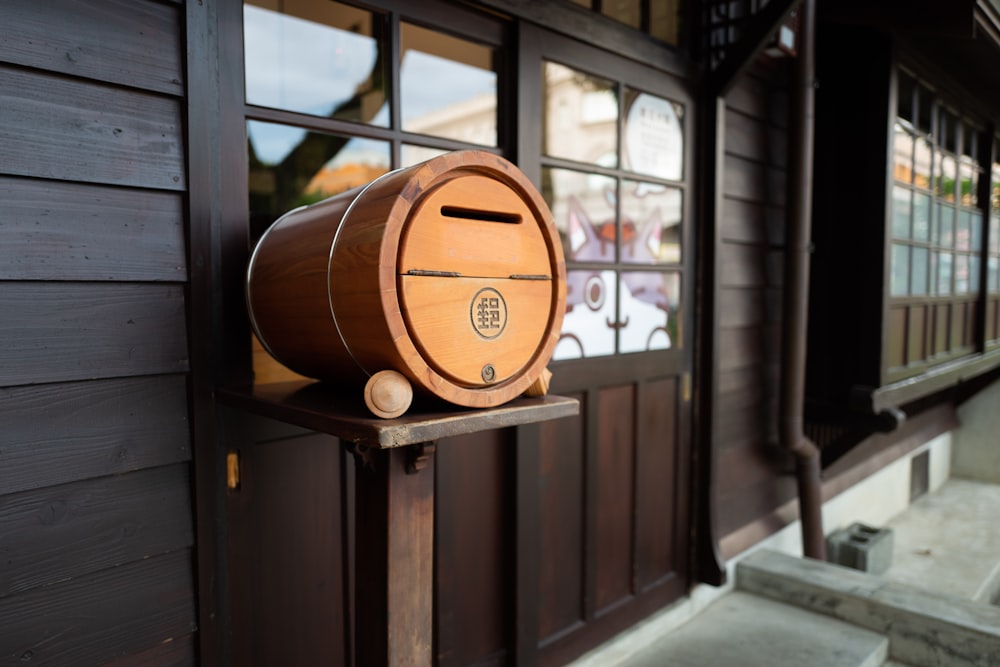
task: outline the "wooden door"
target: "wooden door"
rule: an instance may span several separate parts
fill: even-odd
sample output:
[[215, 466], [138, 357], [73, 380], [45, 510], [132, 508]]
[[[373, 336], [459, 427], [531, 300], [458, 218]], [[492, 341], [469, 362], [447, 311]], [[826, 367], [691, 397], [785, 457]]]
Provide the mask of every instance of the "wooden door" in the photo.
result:
[[688, 585], [689, 518], [688, 488], [693, 305], [691, 229], [693, 102], [683, 84], [668, 75], [529, 26], [521, 28], [519, 165], [537, 182], [552, 210], [564, 244], [569, 288], [563, 338], [556, 350], [552, 391], [581, 399], [580, 418], [547, 423], [521, 441], [517, 449], [519, 656], [529, 662], [560, 664], [686, 592]]

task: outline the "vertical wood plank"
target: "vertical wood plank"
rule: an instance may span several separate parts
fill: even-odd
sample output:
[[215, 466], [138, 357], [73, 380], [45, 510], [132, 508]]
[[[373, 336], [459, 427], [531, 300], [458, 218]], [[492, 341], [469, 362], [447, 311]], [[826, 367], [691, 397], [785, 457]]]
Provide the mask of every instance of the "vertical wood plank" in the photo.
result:
[[637, 506], [636, 511], [636, 592], [641, 592], [661, 579], [675, 572], [673, 531], [676, 518], [676, 504], [677, 486], [663, 481], [676, 479], [677, 448], [679, 444], [677, 416], [677, 380], [672, 378], [642, 384], [639, 389], [637, 410], [638, 424], [636, 463]]
[[355, 648], [357, 665], [392, 665], [398, 667], [425, 667], [432, 664], [433, 586], [434, 454], [427, 451], [423, 469], [411, 474], [406, 469], [420, 445], [370, 452], [366, 456], [370, 465], [358, 467], [356, 480], [357, 536], [356, 644]]
[[583, 401], [580, 416], [541, 424], [537, 471], [539, 539], [537, 551], [525, 557], [537, 556], [538, 579], [533, 583], [538, 589], [538, 639], [543, 643], [581, 622], [584, 616], [585, 554], [585, 500], [586, 446], [583, 434], [591, 407]]
[[595, 598], [596, 613], [632, 594], [632, 563], [634, 494], [635, 420], [635, 390], [633, 384], [601, 389], [599, 401], [600, 421], [599, 431], [597, 484], [594, 493], [596, 497], [596, 539], [595, 564], [597, 571]]
[[510, 613], [513, 594], [512, 578], [514, 562], [509, 495], [508, 455], [512, 444], [512, 430], [506, 429], [450, 438], [438, 442], [436, 453], [435, 533], [436, 537], [435, 562], [437, 637], [436, 658], [439, 666], [480, 664], [489, 659], [502, 659], [508, 648], [508, 636], [505, 619]]

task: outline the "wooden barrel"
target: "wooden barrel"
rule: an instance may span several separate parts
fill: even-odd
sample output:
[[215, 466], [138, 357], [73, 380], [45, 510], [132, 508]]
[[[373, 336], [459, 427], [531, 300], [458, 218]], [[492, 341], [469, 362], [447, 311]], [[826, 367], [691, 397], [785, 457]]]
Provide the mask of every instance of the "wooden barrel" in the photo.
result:
[[325, 380], [364, 384], [365, 378], [383, 370], [395, 370], [407, 377], [417, 390], [465, 407], [495, 407], [521, 394], [541, 376], [558, 339], [565, 308], [565, 267], [558, 233], [546, 203], [523, 173], [507, 160], [483, 151], [458, 151], [383, 176], [365, 186], [285, 214], [270, 227], [254, 249], [247, 271], [247, 301], [253, 328], [264, 346], [276, 359], [300, 374]]

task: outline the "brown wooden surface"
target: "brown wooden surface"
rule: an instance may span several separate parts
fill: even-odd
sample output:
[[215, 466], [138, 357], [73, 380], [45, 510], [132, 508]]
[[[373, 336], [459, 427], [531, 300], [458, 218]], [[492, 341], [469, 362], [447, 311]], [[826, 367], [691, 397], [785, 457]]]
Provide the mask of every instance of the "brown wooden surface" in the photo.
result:
[[[0, 572], [0, 589], [8, 596], [141, 560], [152, 555], [189, 549], [194, 543], [189, 485], [190, 477], [186, 464], [176, 464], [124, 475], [117, 475], [3, 496], [0, 502], [0, 547], [5, 555]], [[73, 549], [59, 548], [70, 543]]]
[[[118, 475], [132, 471], [188, 461], [191, 457], [185, 379], [183, 375], [166, 375], [145, 378], [115, 379], [93, 382], [44, 384], [0, 389], [0, 401], [5, 407], [4, 428], [0, 430], [0, 447], [4, 461], [0, 468], [0, 495], [109, 475]], [[71, 444], [67, 442], [67, 433], [73, 433]]]
[[0, 321], [0, 337], [7, 342], [0, 349], [0, 386], [136, 375], [184, 372], [188, 369], [184, 292], [182, 286], [132, 283], [85, 283], [15, 282], [6, 285], [0, 293], [0, 311], [6, 315]]
[[451, 438], [438, 443], [436, 450], [435, 545], [435, 608], [436, 630], [435, 661], [441, 667], [467, 665], [508, 664], [515, 573], [513, 559], [509, 556], [513, 539], [513, 509], [509, 492], [513, 480], [512, 455], [517, 444], [514, 429], [502, 429]]
[[39, 664], [101, 664], [131, 653], [141, 653], [172, 638], [182, 638], [193, 633], [196, 626], [190, 549], [184, 549], [65, 581], [56, 586], [36, 589], [18, 596], [0, 597], [0, 654], [13, 665], [30, 661]]
[[713, 381], [717, 384], [717, 402], [713, 419], [715, 457], [714, 497], [718, 536], [722, 537], [788, 499], [788, 487], [778, 466], [766, 462], [764, 451], [776, 443], [777, 372], [780, 348], [779, 327], [781, 314], [784, 217], [786, 96], [779, 69], [769, 70], [755, 65], [739, 77], [725, 98], [723, 173], [720, 212], [717, 298], [719, 302], [717, 327], [718, 350]]
[[336, 665], [349, 663], [347, 624], [349, 609], [345, 585], [348, 578], [345, 551], [343, 464], [353, 467], [353, 462], [341, 450], [335, 438], [322, 434], [281, 433], [276, 439], [262, 419], [253, 419], [246, 432], [257, 442], [240, 447], [240, 489], [228, 492], [230, 535], [229, 569], [232, 583], [229, 593], [232, 617], [232, 664], [264, 667], [277, 664], [297, 664]]
[[0, 108], [0, 126], [4, 127], [4, 172], [9, 174], [174, 190], [182, 190], [187, 186], [181, 139], [181, 110], [178, 101], [170, 98], [0, 66], [0, 89], [4, 90], [4, 103]]
[[181, 664], [194, 662], [193, 637], [196, 630], [191, 455], [187, 298], [188, 258], [184, 94], [185, 24], [180, 3], [114, 0], [57, 0], [43, 4], [13, 0], [4, 3], [0, 25], [0, 142], [4, 146], [0, 169], [0, 280], [0, 337], [5, 341], [0, 356], [0, 551], [0, 662], [44, 664]]
[[320, 382], [306, 381], [220, 390], [218, 396], [223, 403], [311, 429], [331, 434], [346, 440], [377, 448], [392, 448], [495, 428], [501, 428], [574, 415], [579, 410], [578, 401], [554, 395], [536, 398], [520, 398], [497, 408], [481, 410], [452, 408], [441, 404], [435, 405], [432, 412], [415, 409], [396, 419], [384, 420], [373, 417], [366, 410], [361, 396], [344, 396], [341, 390]]
[[[418, 391], [467, 407], [495, 407], [521, 394], [541, 374], [556, 344], [565, 300], [565, 272], [557, 234], [543, 199], [518, 169], [501, 157], [482, 151], [458, 151], [382, 176], [365, 187], [286, 215], [269, 230], [254, 251], [248, 275], [249, 307], [257, 334], [278, 359], [298, 373], [323, 380], [393, 369], [407, 376]], [[470, 304], [479, 288], [489, 286], [505, 291], [509, 328], [493, 341], [479, 337]], [[462, 273], [460, 290], [441, 277], [409, 275], [411, 270]], [[492, 363], [499, 371], [501, 380], [483, 380], [483, 368]], [[520, 223], [474, 219], [476, 217], [514, 216]], [[522, 273], [547, 280], [507, 280]], [[506, 283], [501, 288], [486, 280], [499, 277]], [[413, 234], [413, 252], [404, 246]]]
[[355, 655], [357, 665], [392, 665], [396, 667], [424, 667], [433, 663], [433, 624], [434, 482], [435, 458], [431, 451], [423, 462], [423, 469], [411, 474], [407, 470], [415, 446], [373, 451], [366, 465], [358, 467], [356, 489], [356, 582]]
[[[40, 14], [37, 3], [27, 0], [7, 0], [4, 4], [4, 21], [18, 30], [7, 39], [0, 40], [0, 60], [77, 77], [99, 80], [176, 95], [183, 93], [182, 51], [178, 47], [181, 19], [178, 8], [152, 2], [133, 2], [129, 0], [53, 0], [47, 4], [46, 12]], [[62, 23], [63, 29], [53, 30], [54, 19]]]
[[149, 191], [0, 176], [0, 198], [4, 203], [3, 223], [0, 227], [0, 280], [81, 280], [104, 281], [151, 280], [180, 282], [187, 278], [187, 261], [184, 249], [183, 198], [179, 193]]

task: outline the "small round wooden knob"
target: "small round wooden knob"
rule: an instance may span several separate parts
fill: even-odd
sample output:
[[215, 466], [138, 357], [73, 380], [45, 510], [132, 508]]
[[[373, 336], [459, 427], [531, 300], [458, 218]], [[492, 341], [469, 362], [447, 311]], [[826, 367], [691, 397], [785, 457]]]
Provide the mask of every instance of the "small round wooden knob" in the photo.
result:
[[532, 397], [539, 397], [547, 394], [551, 379], [552, 373], [548, 368], [544, 368], [539, 376], [523, 393], [525, 396]]
[[364, 399], [367, 406], [372, 413], [381, 418], [388, 419], [398, 417], [407, 411], [412, 401], [413, 395], [412, 386], [406, 377], [397, 371], [389, 370], [383, 370], [372, 375], [366, 383], [364, 391]]

